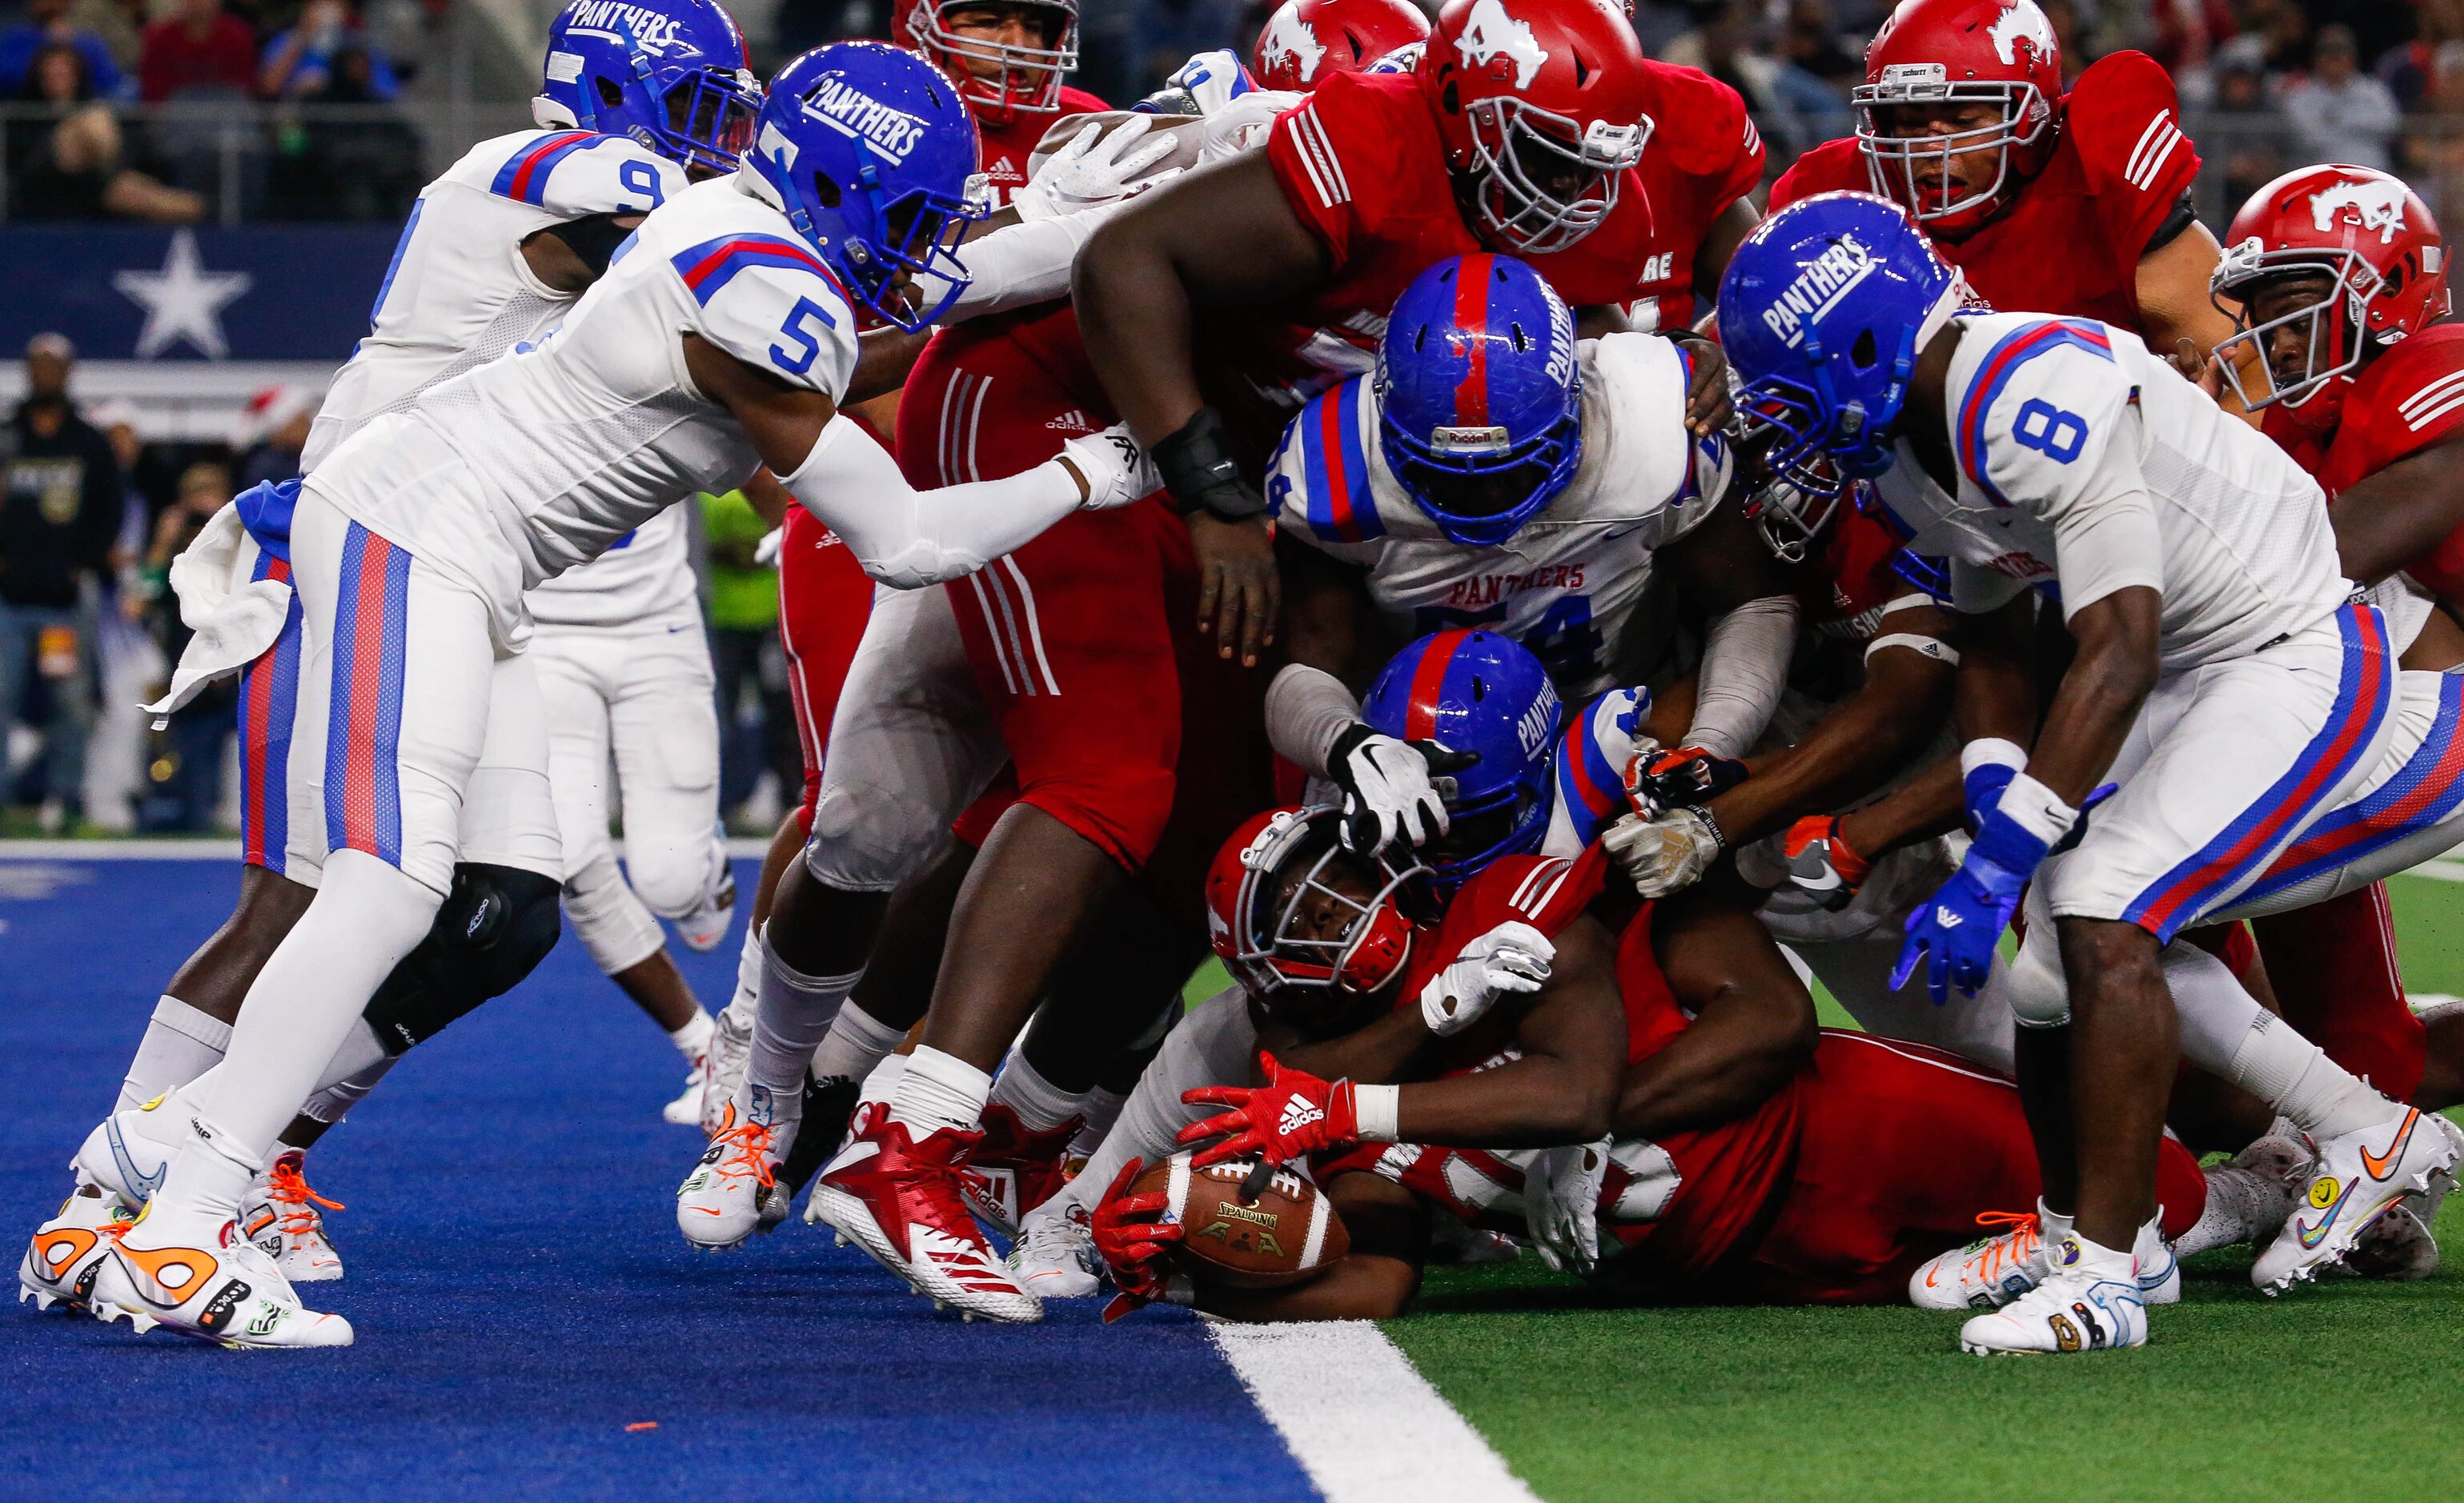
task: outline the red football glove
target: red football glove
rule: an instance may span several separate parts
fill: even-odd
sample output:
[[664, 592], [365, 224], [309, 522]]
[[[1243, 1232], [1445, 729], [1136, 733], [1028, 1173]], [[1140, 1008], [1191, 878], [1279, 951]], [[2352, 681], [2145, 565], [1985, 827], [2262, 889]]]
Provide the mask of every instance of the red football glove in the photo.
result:
[[1226, 1140], [1192, 1158], [1193, 1169], [1254, 1153], [1275, 1166], [1356, 1142], [1358, 1130], [1353, 1085], [1349, 1079], [1328, 1082], [1301, 1071], [1283, 1068], [1270, 1054], [1261, 1052], [1260, 1064], [1266, 1083], [1260, 1087], [1205, 1087], [1184, 1093], [1186, 1104], [1229, 1106], [1232, 1110], [1184, 1127], [1175, 1141], [1184, 1146], [1221, 1135]]
[[1163, 1296], [1166, 1277], [1160, 1262], [1167, 1249], [1184, 1236], [1181, 1225], [1153, 1219], [1168, 1210], [1168, 1196], [1161, 1191], [1133, 1196], [1128, 1193], [1144, 1165], [1134, 1157], [1120, 1170], [1089, 1220], [1093, 1243], [1119, 1293], [1103, 1313], [1108, 1323]]
[[1846, 842], [1837, 816], [1800, 817], [1786, 834], [1784, 847], [1791, 882], [1827, 909], [1836, 911], [1846, 907], [1870, 875], [1871, 863]]
[[1747, 779], [1749, 768], [1742, 760], [1718, 756], [1698, 746], [1640, 751], [1629, 762], [1625, 778], [1630, 805], [1646, 820], [1670, 808], [1700, 806]]

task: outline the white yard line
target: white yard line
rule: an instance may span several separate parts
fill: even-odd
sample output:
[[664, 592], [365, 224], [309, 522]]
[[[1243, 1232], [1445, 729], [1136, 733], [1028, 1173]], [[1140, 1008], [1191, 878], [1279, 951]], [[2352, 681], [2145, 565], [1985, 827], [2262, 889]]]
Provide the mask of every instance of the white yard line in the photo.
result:
[[1331, 1503], [1538, 1503], [1535, 1496], [1374, 1323], [1352, 1321], [1254, 1326], [1210, 1321], [1208, 1333], [1300, 1465]]

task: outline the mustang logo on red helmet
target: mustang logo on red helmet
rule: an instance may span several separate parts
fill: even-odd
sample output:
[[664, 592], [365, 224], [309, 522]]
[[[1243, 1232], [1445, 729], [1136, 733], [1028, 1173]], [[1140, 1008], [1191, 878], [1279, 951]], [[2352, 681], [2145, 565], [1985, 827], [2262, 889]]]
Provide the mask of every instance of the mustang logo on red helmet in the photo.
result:
[[1550, 54], [1535, 39], [1530, 25], [1508, 14], [1502, 0], [1475, 0], [1466, 26], [1455, 41], [1464, 67], [1488, 67], [1501, 55], [1515, 65], [1517, 89], [1528, 89]]

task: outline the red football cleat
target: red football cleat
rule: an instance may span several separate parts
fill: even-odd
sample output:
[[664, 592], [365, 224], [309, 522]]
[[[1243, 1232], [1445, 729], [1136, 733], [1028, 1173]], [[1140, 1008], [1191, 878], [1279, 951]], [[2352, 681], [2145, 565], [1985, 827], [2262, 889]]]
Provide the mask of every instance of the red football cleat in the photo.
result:
[[968, 1158], [971, 1174], [961, 1192], [973, 1211], [1005, 1236], [1014, 1237], [1023, 1216], [1060, 1189], [1067, 1178], [1063, 1160], [1083, 1120], [1075, 1116], [1058, 1127], [1038, 1133], [1025, 1129], [1010, 1107], [989, 1102], [982, 1112], [982, 1140]]
[[1041, 1320], [1041, 1301], [1019, 1285], [994, 1252], [961, 1198], [970, 1155], [984, 1134], [940, 1128], [916, 1141], [884, 1110], [871, 1116], [823, 1171], [814, 1192], [821, 1220], [858, 1245], [919, 1294], [958, 1309], [965, 1316], [1018, 1323]]

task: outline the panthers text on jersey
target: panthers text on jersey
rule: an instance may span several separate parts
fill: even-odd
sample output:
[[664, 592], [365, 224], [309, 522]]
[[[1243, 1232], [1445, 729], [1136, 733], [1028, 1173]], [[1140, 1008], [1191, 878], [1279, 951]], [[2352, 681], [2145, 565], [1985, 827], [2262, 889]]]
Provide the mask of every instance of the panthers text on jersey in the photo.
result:
[[[2138, 328], [2137, 269], [2152, 236], [2165, 225], [2196, 177], [2201, 159], [2179, 124], [2175, 86], [2160, 66], [2143, 54], [2123, 51], [2101, 58], [2085, 71], [2062, 101], [2059, 141], [2046, 168], [2019, 187], [1997, 215], [1961, 240], [1937, 242], [1936, 249], [1995, 308], [2025, 308]], [[1771, 210], [1821, 192], [1839, 190], [1873, 191], [1873, 181], [1854, 137], [1829, 142], [1804, 154], [1771, 188]]]
[[489, 603], [499, 642], [517, 641], [527, 627], [521, 592], [600, 555], [671, 504], [699, 490], [726, 490], [754, 471], [759, 457], [729, 409], [700, 395], [686, 372], [682, 337], [692, 335], [783, 381], [835, 397], [844, 392], [857, 359], [856, 316], [831, 272], [781, 212], [754, 194], [739, 173], [693, 185], [655, 209], [562, 324], [543, 341], [432, 387], [403, 412], [365, 425], [309, 483], [352, 519], [473, 586]]
[[[2241, 655], [2327, 620], [2348, 597], [2318, 485], [2277, 446], [2217, 406], [2130, 333], [2090, 320], [1999, 313], [1963, 317], [1943, 400], [1957, 470], [1955, 498], [1937, 487], [1906, 442], [1875, 490], [1920, 555], [1950, 558], [1955, 606], [1990, 611], [2025, 587], [2056, 587], [2069, 614], [2125, 587], [2147, 586], [2161, 593], [2160, 668], [2166, 674]], [[2160, 557], [2135, 551], [2145, 533], [2128, 520], [2145, 513], [2161, 542]]]
[[648, 213], [686, 187], [682, 168], [625, 137], [565, 129], [523, 131], [482, 142], [422, 191], [406, 223], [372, 308], [371, 326], [323, 401], [303, 456], [303, 469], [312, 469], [365, 421], [401, 407], [426, 387], [501, 356], [552, 328], [574, 305], [574, 296], [540, 283], [521, 252], [522, 242], [537, 231], [589, 215]]
[[1622, 334], [1581, 342], [1583, 454], [1568, 488], [1504, 544], [1481, 549], [1449, 540], [1394, 478], [1377, 445], [1378, 403], [1374, 381], [1357, 377], [1311, 402], [1287, 429], [1269, 469], [1266, 496], [1280, 527], [1334, 556], [1366, 568], [1370, 598], [1406, 639], [1448, 627], [1488, 626], [1524, 644], [1544, 662], [1568, 703], [1582, 703], [1633, 675], [1617, 652], [1652, 577], [1654, 551], [1685, 536], [1721, 500], [1732, 472], [1732, 457], [1723, 437], [1697, 440], [1683, 427], [1689, 361], [1679, 344], [1655, 334]]

